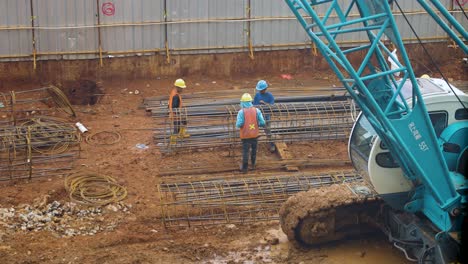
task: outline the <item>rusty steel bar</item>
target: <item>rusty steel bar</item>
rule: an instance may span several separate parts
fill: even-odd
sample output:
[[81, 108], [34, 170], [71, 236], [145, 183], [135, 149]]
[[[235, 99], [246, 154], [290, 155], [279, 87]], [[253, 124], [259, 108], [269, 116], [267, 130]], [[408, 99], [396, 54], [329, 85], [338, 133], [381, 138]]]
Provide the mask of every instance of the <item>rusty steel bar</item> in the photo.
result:
[[[258, 106], [264, 115], [271, 117], [267, 121], [268, 130], [262, 128], [259, 139], [260, 142], [300, 142], [316, 140], [338, 140], [347, 138], [354, 122], [352, 113], [353, 109], [350, 101], [325, 101], [323, 102], [295, 103], [286, 104], [280, 103], [264, 106]], [[159, 118], [155, 116], [156, 124], [154, 139], [162, 151], [176, 151], [210, 147], [231, 146], [239, 144], [239, 130], [235, 128], [236, 117], [240, 107], [239, 105], [222, 105], [224, 106], [191, 107], [175, 109], [176, 115], [182, 120], [187, 120], [187, 131], [191, 136], [187, 138], [179, 138], [174, 144], [168, 140], [173, 133], [176, 123], [168, 118]]]

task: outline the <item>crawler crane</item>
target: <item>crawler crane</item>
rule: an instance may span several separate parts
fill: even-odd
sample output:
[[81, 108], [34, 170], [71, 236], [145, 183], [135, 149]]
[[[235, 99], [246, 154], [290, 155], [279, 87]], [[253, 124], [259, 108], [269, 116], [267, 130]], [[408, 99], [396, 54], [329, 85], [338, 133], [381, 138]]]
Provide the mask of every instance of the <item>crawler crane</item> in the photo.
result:
[[[298, 194], [284, 203], [280, 211], [281, 226], [289, 239], [310, 245], [337, 240], [364, 231], [370, 226], [384, 231], [395, 246], [404, 252], [407, 259], [421, 263], [450, 263], [456, 260], [460, 250], [460, 233], [467, 201], [468, 183], [468, 96], [443, 79], [416, 78], [391, 9], [401, 8], [397, 1], [379, 0], [285, 0], [312, 41], [341, 81], [361, 111], [352, 131], [349, 142], [349, 155], [354, 166], [366, 180], [361, 183], [346, 183]], [[466, 30], [437, 0], [417, 0], [467, 55], [468, 49], [464, 41], [468, 39]], [[337, 43], [346, 34], [360, 34], [367, 36], [368, 42], [354, 48], [343, 48]], [[353, 65], [348, 58], [355, 52], [365, 53], [360, 65]]]

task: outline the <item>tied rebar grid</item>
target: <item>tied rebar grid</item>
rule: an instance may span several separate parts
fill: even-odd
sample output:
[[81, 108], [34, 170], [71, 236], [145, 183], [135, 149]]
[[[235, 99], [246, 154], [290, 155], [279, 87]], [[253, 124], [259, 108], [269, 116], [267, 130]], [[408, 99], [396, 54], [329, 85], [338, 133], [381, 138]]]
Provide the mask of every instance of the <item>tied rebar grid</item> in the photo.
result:
[[77, 159], [79, 155], [79, 144], [81, 139], [75, 127], [71, 124], [59, 119], [50, 117], [37, 117], [23, 122], [15, 126], [0, 126], [0, 181], [19, 179], [29, 179], [39, 177], [47, 177], [63, 175], [72, 168], [73, 161]]
[[[260, 128], [259, 142], [299, 142], [318, 140], [337, 140], [347, 138], [354, 122], [353, 118], [356, 114], [353, 105], [349, 100], [343, 101], [330, 101], [303, 103], [298, 103], [266, 105], [256, 106], [262, 111], [267, 123], [266, 128]], [[158, 123], [154, 138], [157, 144], [163, 151], [186, 150], [192, 148], [231, 146], [240, 144], [239, 131], [235, 126], [240, 106], [236, 105], [193, 107], [175, 109], [174, 114], [170, 116], [167, 109], [162, 113], [152, 113]], [[187, 131], [191, 136], [187, 138], [179, 137], [174, 145], [170, 143], [170, 136], [174, 134], [176, 124], [187, 122]], [[164, 115], [166, 118], [157, 118]]]
[[165, 227], [186, 227], [235, 223], [238, 224], [274, 220], [278, 220], [278, 211], [282, 203], [295, 193], [338, 183], [358, 181], [362, 178], [354, 171], [346, 171], [315, 175], [297, 174], [289, 176], [275, 176], [260, 178], [250, 178], [229, 180], [219, 179], [191, 182], [181, 182], [160, 184], [157, 186], [161, 204], [161, 218]]
[[30, 90], [18, 91], [11, 91], [7, 93], [0, 93], [0, 125], [12, 125], [14, 126], [22, 122], [31, 118], [31, 116], [38, 115], [49, 115], [56, 114], [57, 110], [58, 110], [71, 116], [75, 116], [75, 112], [66, 95], [56, 86], [49, 86]]

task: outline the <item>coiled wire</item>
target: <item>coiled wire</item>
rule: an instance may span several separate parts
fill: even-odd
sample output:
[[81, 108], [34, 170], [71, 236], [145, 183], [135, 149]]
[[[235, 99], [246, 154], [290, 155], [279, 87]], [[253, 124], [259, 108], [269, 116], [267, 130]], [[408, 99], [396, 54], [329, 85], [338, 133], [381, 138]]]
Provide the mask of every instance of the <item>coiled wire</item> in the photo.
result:
[[126, 188], [116, 182], [112, 177], [92, 172], [78, 172], [65, 178], [65, 187], [69, 194], [71, 201], [81, 204], [96, 206], [103, 206], [112, 203], [121, 201], [127, 197], [127, 192]]

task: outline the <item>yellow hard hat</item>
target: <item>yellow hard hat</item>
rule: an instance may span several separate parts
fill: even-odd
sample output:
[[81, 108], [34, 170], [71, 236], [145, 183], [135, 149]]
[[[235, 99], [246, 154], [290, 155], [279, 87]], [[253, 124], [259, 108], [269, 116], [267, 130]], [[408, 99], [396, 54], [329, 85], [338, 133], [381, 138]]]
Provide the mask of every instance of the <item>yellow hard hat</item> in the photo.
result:
[[430, 79], [430, 76], [426, 74], [425, 74], [420, 77], [421, 78]]
[[177, 79], [174, 84], [174, 86], [181, 88], [186, 88], [186, 85], [184, 80], [182, 79]]
[[253, 101], [253, 100], [250, 94], [248, 93], [244, 93], [242, 96], [240, 101], [243, 102], [249, 102]]

